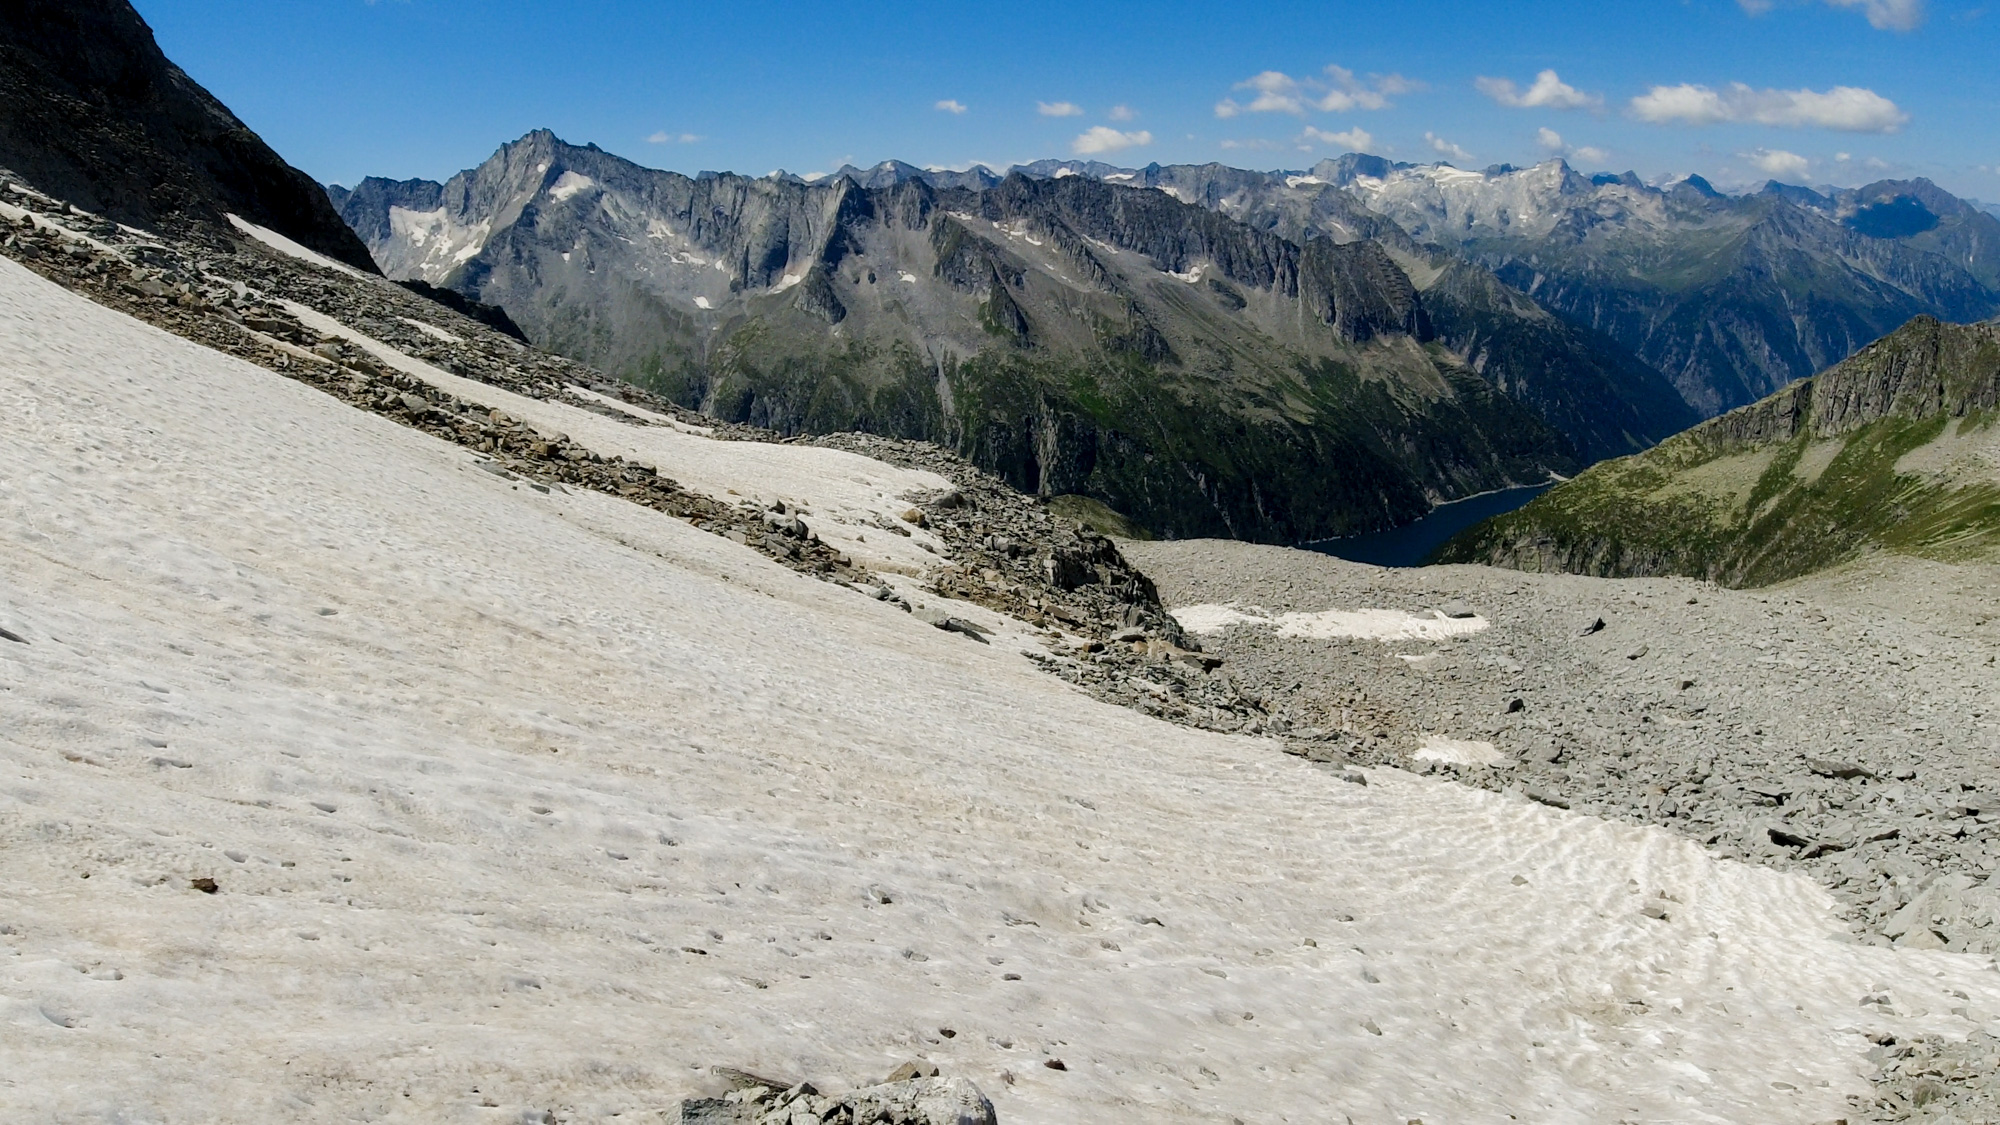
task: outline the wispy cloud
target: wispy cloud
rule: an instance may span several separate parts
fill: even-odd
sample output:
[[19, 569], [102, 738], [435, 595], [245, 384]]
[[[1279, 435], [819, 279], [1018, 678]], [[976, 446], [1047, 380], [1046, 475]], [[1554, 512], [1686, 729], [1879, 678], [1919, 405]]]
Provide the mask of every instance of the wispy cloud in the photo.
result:
[[1072, 143], [1072, 151], [1079, 155], [1090, 155], [1110, 153], [1134, 147], [1152, 144], [1153, 136], [1149, 131], [1122, 132], [1106, 126], [1093, 126], [1075, 138]]
[[647, 139], [648, 143], [655, 144], [670, 144], [674, 143], [691, 144], [704, 140], [702, 136], [691, 133], [672, 133], [665, 131], [659, 131], [650, 135]]
[[1041, 116], [1050, 117], [1069, 117], [1082, 116], [1085, 112], [1082, 107], [1074, 103], [1064, 101], [1060, 102], [1037, 102], [1037, 111]]
[[[1927, 15], [1927, 0], [1822, 0], [1830, 7], [1846, 9], [1860, 9], [1873, 27], [1884, 30], [1909, 31], [1921, 26]], [[1753, 16], [1767, 13], [1776, 6], [1776, 0], [1739, 0], [1740, 6]]]
[[1301, 79], [1273, 70], [1263, 72], [1237, 84], [1233, 89], [1253, 95], [1247, 103], [1240, 103], [1233, 97], [1224, 99], [1214, 107], [1216, 117], [1228, 119], [1243, 113], [1277, 112], [1303, 116], [1309, 109], [1321, 112], [1350, 112], [1356, 110], [1378, 110], [1391, 107], [1390, 96], [1419, 90], [1422, 85], [1397, 74], [1371, 77], [1364, 82], [1352, 71], [1337, 65], [1328, 65], [1320, 75]]
[[1279, 142], [1262, 138], [1250, 138], [1248, 139], [1225, 139], [1220, 142], [1220, 147], [1225, 150], [1269, 151], [1286, 147]]
[[1309, 148], [1315, 143], [1329, 145], [1346, 151], [1367, 152], [1375, 147], [1375, 138], [1364, 129], [1357, 126], [1341, 132], [1330, 132], [1307, 125], [1298, 139], [1299, 147]]
[[1555, 69], [1545, 69], [1538, 74], [1534, 82], [1525, 89], [1520, 88], [1512, 79], [1481, 76], [1475, 80], [1475, 86], [1480, 92], [1499, 104], [1514, 108], [1572, 109], [1601, 107], [1604, 101], [1601, 95], [1584, 92], [1563, 82]]
[[1748, 123], [1786, 127], [1813, 127], [1852, 132], [1895, 133], [1910, 118], [1894, 102], [1866, 88], [1839, 86], [1827, 91], [1756, 89], [1739, 82], [1720, 90], [1701, 85], [1656, 86], [1630, 103], [1633, 114], [1645, 122], [1697, 124]]
[[1476, 162], [1477, 157], [1461, 146], [1435, 134], [1427, 131], [1423, 138], [1434, 151], [1451, 159], [1464, 163]]
[[1121, 104], [1113, 107], [1109, 110], [1107, 115], [1110, 120], [1120, 122], [1128, 122], [1136, 119], [1137, 113], [1127, 105]]
[[945, 99], [934, 102], [934, 109], [956, 115], [961, 115], [967, 112], [968, 107], [955, 99]]

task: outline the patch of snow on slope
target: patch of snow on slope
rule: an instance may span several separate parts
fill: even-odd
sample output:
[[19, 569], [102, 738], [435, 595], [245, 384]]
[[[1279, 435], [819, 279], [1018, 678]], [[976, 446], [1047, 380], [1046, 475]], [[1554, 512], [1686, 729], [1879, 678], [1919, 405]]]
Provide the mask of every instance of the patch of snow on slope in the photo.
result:
[[773, 294], [781, 293], [799, 284], [803, 278], [802, 274], [788, 274], [783, 275], [780, 281], [768, 290]]
[[364, 278], [368, 276], [361, 271], [312, 250], [281, 234], [250, 222], [231, 213], [227, 219], [238, 231], [274, 250], [289, 257], [356, 278]]
[[416, 319], [407, 317], [398, 317], [399, 320], [425, 334], [445, 343], [452, 344], [459, 344], [464, 342], [462, 338], [445, 330]]
[[1313, 613], [1292, 612], [1274, 615], [1258, 606], [1224, 605], [1201, 605], [1175, 609], [1170, 612], [1185, 630], [1199, 634], [1213, 634], [1232, 626], [1247, 625], [1274, 629], [1280, 636], [1315, 639], [1363, 639], [1379, 641], [1440, 641], [1485, 630], [1491, 624], [1483, 617], [1450, 618], [1435, 610], [1428, 617], [1385, 609], [1331, 610]]
[[558, 202], [566, 201], [578, 194], [596, 187], [596, 182], [589, 177], [572, 170], [563, 173], [548, 190], [551, 199]]
[[1425, 735], [1413, 757], [1419, 760], [1430, 760], [1459, 765], [1476, 766], [1491, 766], [1505, 764], [1510, 760], [1490, 742], [1452, 739], [1434, 735]]
[[704, 296], [698, 296], [694, 298], [694, 304], [699, 308], [705, 310], [712, 309], [712, 305], [708, 298]]
[[[897, 468], [856, 454], [815, 446], [717, 440], [676, 427], [633, 427], [565, 403], [530, 398], [449, 373], [298, 303], [282, 302], [285, 308], [314, 331], [353, 342], [386, 364], [463, 399], [520, 418], [546, 434], [565, 434], [598, 453], [648, 465], [684, 486], [727, 503], [751, 501], [767, 506], [779, 501], [812, 512], [804, 520], [827, 543], [873, 569], [918, 575], [936, 564], [943, 544], [930, 532], [900, 523], [912, 494], [948, 489], [951, 482], [935, 473]], [[911, 532], [907, 538], [885, 530], [879, 525], [893, 521]]]
[[[163, 335], [0, 263], [0, 615], [30, 643], [0, 643], [0, 1058], [0, 1107], [19, 1120], [406, 1120], [651, 1119], [707, 1084], [714, 1063], [834, 1084], [877, 1075], [914, 1053], [982, 1085], [1008, 1124], [1129, 1121], [1797, 1121], [1842, 1117], [1868, 1091], [1865, 1034], [1967, 1033], [1951, 1006], [2000, 1004], [1984, 959], [1844, 945], [1827, 895], [1802, 877], [1712, 859], [1689, 841], [1386, 769], [1358, 787], [1256, 740], [1186, 730], [1088, 700], [1012, 655], [972, 643], [641, 507], [593, 493], [542, 495], [477, 470], [466, 452], [254, 367]], [[1855, 1004], [1880, 986], [1896, 1009]]]

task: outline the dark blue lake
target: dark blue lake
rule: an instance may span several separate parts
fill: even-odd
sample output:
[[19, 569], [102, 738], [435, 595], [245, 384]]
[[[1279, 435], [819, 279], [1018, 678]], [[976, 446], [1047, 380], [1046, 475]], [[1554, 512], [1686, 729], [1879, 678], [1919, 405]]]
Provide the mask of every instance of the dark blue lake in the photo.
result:
[[1352, 561], [1387, 567], [1412, 567], [1421, 565], [1428, 557], [1456, 534], [1486, 519], [1518, 509], [1552, 487], [1554, 482], [1500, 490], [1440, 505], [1415, 522], [1386, 531], [1303, 544], [1307, 548]]

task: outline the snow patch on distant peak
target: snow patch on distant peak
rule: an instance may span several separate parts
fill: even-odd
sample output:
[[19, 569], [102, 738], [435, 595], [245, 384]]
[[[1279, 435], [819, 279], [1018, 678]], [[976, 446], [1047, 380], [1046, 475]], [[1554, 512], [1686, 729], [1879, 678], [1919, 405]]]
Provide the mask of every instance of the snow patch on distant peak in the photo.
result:
[[1135, 174], [1131, 173], [1112, 173], [1104, 176], [1103, 179], [1109, 182], [1126, 182], [1135, 179]]
[[694, 304], [699, 308], [705, 310], [711, 309], [712, 305], [708, 298], [704, 296], [698, 296], [694, 298]]
[[565, 201], [582, 192], [597, 187], [596, 182], [589, 177], [573, 171], [565, 171], [549, 189], [549, 194], [552, 200], [559, 202]]
[[1285, 183], [1288, 188], [1295, 188], [1306, 186], [1322, 185], [1330, 182], [1316, 176], [1310, 175], [1296, 175], [1286, 177]]

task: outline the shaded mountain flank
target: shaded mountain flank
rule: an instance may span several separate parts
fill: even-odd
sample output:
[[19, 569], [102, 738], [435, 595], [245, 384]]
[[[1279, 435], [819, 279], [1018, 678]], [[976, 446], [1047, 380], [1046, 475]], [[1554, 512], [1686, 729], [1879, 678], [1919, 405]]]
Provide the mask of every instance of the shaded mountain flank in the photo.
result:
[[188, 223], [227, 233], [226, 215], [233, 213], [351, 266], [374, 273], [375, 263], [311, 177], [291, 167], [215, 98], [164, 56], [145, 22], [126, 0], [11, 0], [0, 8], [0, 164], [42, 191], [117, 221], [148, 227]]

